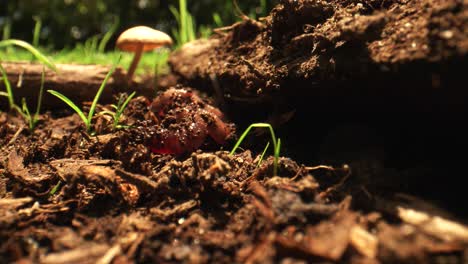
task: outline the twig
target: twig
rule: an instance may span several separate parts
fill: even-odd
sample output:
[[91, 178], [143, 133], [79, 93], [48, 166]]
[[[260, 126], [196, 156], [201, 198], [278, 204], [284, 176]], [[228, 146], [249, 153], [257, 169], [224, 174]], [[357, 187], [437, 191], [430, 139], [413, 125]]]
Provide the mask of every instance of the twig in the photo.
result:
[[[340, 188], [350, 176], [351, 175], [351, 171], [350, 167], [346, 164], [344, 165], [343, 166], [343, 170], [347, 172], [347, 174], [343, 177], [341, 178], [339, 182], [332, 186], [326, 189], [326, 190], [319, 194], [320, 197], [324, 197], [329, 195], [331, 192], [336, 190]], [[336, 170], [335, 168], [334, 170]]]
[[0, 207], [17, 207], [21, 206], [25, 204], [33, 201], [33, 198], [29, 197], [26, 197], [22, 198], [6, 198], [0, 199]]
[[114, 258], [119, 254], [121, 253], [121, 246], [118, 244], [110, 248], [96, 263], [97, 264], [107, 264], [111, 263]]
[[319, 165], [317, 166], [309, 167], [305, 167], [306, 170], [311, 171], [315, 170], [324, 169], [332, 171], [333, 171], [337, 170], [331, 166], [323, 165]]
[[21, 125], [19, 129], [18, 129], [10, 140], [7, 145], [9, 146], [10, 145], [14, 143], [19, 135], [23, 130], [25, 126], [23, 125]]

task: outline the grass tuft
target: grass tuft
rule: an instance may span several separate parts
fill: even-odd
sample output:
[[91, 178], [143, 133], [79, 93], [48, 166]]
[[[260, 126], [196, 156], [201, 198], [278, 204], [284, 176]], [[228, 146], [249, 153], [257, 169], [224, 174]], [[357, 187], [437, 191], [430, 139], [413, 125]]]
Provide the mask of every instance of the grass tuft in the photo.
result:
[[[268, 128], [270, 132], [272, 138], [274, 157], [274, 164], [273, 173], [276, 177], [278, 170], [278, 162], [280, 153], [281, 141], [279, 138], [276, 138], [273, 128], [270, 124], [266, 123], [254, 123], [249, 126], [242, 134], [231, 151], [229, 155], [233, 155], [242, 142], [248, 134], [252, 128]], [[265, 152], [268, 147], [268, 144], [264, 151]], [[263, 155], [262, 153], [262, 157], [263, 159]]]
[[21, 112], [20, 112], [28, 123], [30, 131], [34, 130], [37, 124], [39, 115], [40, 114], [40, 110], [42, 103], [43, 94], [45, 78], [45, 69], [43, 68], [41, 76], [41, 85], [40, 87], [38, 99], [36, 107], [36, 111], [32, 116], [27, 105], [26, 99], [22, 97], [22, 105]]
[[136, 92], [134, 92], [129, 95], [128, 95], [126, 99], [125, 98], [124, 94], [121, 94], [118, 101], [117, 105], [113, 104], [112, 107], [116, 110], [114, 111], [110, 111], [108, 110], [102, 111], [98, 114], [106, 114], [112, 117], [113, 119], [113, 130], [128, 127], [120, 124], [120, 119], [122, 115], [128, 104], [131, 100], [136, 94]]
[[103, 81], [95, 96], [87, 116], [85, 115], [83, 110], [82, 110], [72, 101], [64, 95], [57, 91], [53, 90], [48, 90], [49, 93], [55, 96], [60, 99], [73, 109], [80, 117], [84, 123], [86, 127], [86, 132], [89, 133], [91, 132], [91, 122], [94, 115], [97, 104], [100, 97], [111, 75], [112, 75], [120, 61], [120, 56], [110, 70]]

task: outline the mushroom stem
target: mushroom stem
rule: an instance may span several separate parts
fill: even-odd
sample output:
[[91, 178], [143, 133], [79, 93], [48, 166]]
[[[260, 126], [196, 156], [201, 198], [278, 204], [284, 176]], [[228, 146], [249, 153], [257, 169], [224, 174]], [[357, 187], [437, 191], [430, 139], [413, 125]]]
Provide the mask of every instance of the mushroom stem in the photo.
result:
[[141, 58], [141, 57], [143, 50], [143, 46], [142, 44], [138, 45], [138, 46], [134, 56], [131, 64], [128, 70], [127, 74], [127, 78], [130, 83], [132, 80], [133, 75]]

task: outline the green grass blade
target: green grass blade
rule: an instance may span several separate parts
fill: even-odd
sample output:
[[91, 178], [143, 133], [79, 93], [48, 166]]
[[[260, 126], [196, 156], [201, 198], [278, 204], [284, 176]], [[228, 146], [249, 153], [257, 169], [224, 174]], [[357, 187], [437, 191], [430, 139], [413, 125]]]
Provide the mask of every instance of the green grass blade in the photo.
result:
[[274, 172], [273, 172], [275, 176], [277, 175], [279, 160], [280, 151], [281, 145], [281, 140], [279, 137], [277, 141], [277, 146], [274, 151]]
[[33, 38], [32, 45], [36, 47], [38, 47], [39, 44], [40, 34], [42, 26], [42, 21], [40, 17], [36, 16], [34, 16], [33, 19], [35, 20], [35, 24], [33, 34]]
[[60, 181], [58, 181], [58, 182], [52, 189], [49, 194], [52, 195], [53, 195], [57, 192], [60, 187], [62, 182]]
[[260, 15], [262, 16], [266, 16], [267, 14], [267, 1], [265, 0], [260, 0]]
[[182, 39], [181, 26], [181, 18], [179, 10], [174, 6], [172, 5], [168, 7], [170, 11], [173, 15], [179, 27], [173, 27], [171, 31], [173, 36], [174, 36], [176, 41], [177, 45], [181, 46], [183, 44]]
[[40, 113], [40, 109], [41, 109], [43, 95], [45, 78], [45, 69], [44, 66], [42, 71], [41, 78], [41, 82], [38, 99], [37, 104], [36, 111], [33, 117], [32, 116], [34, 126], [33, 127], [34, 129], [36, 122], [37, 124], [37, 119]]
[[196, 30], [196, 28], [194, 20], [191, 14], [189, 13], [187, 13], [187, 27], [186, 25], [187, 31], [187, 40], [190, 41], [191, 41], [195, 40], [196, 36], [195, 32]]
[[171, 5], [170, 4], [169, 9], [170, 11], [173, 15], [176, 20], [177, 23], [180, 23], [180, 15], [178, 10], [175, 6]]
[[24, 41], [15, 39], [6, 39], [8, 40], [4, 40], [0, 41], [0, 48], [2, 47], [6, 47], [14, 45], [21, 47], [27, 50], [33, 54], [38, 60], [57, 73], [57, 69], [53, 62], [48, 59], [45, 55], [35, 48], [30, 44]]
[[216, 28], [217, 26], [218, 28], [223, 26], [222, 18], [221, 17], [219, 13], [214, 13], [213, 16], [213, 20], [215, 24]]
[[6, 89], [6, 92], [8, 99], [10, 110], [15, 105], [14, 100], [13, 92], [11, 88], [11, 85], [6, 74], [6, 72], [2, 65], [0, 63], [0, 69], [2, 76], [3, 81]]
[[231, 155], [235, 153], [236, 150], [245, 138], [252, 128], [269, 128], [272, 137], [272, 141], [275, 149], [276, 147], [276, 138], [273, 129], [271, 125], [267, 123], [253, 123], [255, 124], [251, 124], [243, 133], [233, 148], [230, 153]]
[[95, 54], [96, 53], [99, 39], [99, 37], [98, 35], [94, 35], [87, 39], [84, 44], [84, 50], [85, 56], [91, 56]]
[[19, 106], [15, 104], [16, 105], [13, 105], [12, 109], [16, 110], [16, 111], [20, 114], [26, 119], [27, 119], [27, 117], [20, 107]]
[[186, 0], [179, 0], [179, 4], [180, 24], [180, 28], [181, 40], [182, 44], [186, 43], [188, 41], [187, 24], [187, 9]]
[[87, 128], [89, 132], [89, 126], [91, 122], [91, 120], [93, 116], [99, 99], [111, 75], [112, 75], [119, 63], [121, 58], [121, 56], [119, 56], [117, 60], [113, 65], [111, 69], [106, 76], [96, 94], [93, 101], [89, 111], [87, 121], [88, 119]]
[[104, 111], [100, 111], [97, 115], [108, 115], [112, 117], [114, 117], [116, 113], [109, 110], [102, 110]]
[[88, 126], [88, 120], [85, 115], [79, 107], [68, 98], [64, 95], [54, 90], [48, 90], [46, 91], [60, 99], [72, 108], [80, 117], [83, 121], [85, 124], [87, 128]]
[[175, 39], [175, 42], [177, 46], [178, 47], [182, 45], [181, 42], [179, 30], [175, 28], [172, 28], [171, 32]]
[[90, 42], [89, 53], [92, 54], [96, 53], [98, 49], [99, 36], [97, 35], [93, 36], [92, 35]]
[[30, 130], [33, 130], [33, 124], [30, 112], [25, 98], [22, 98], [22, 109], [21, 113], [28, 123], [29, 125]]
[[130, 101], [136, 94], [135, 90], [133, 93], [131, 93], [120, 107], [120, 108], [117, 109], [116, 116], [114, 120], [114, 129], [118, 125], [120, 121], [120, 117]]
[[120, 23], [120, 19], [119, 16], [115, 16], [114, 18], [114, 22], [107, 32], [104, 35], [99, 44], [98, 51], [98, 52], [103, 53], [105, 52], [105, 49], [108, 42], [117, 30]]
[[123, 112], [126, 107], [131, 100], [136, 94], [136, 91], [135, 91], [131, 93], [124, 102], [121, 108], [121, 111], [119, 112]]
[[230, 155], [233, 155], [242, 142], [248, 134], [252, 128], [268, 128], [270, 132], [272, 138], [274, 154], [275, 155], [273, 172], [275, 176], [277, 174], [278, 162], [279, 153], [280, 149], [280, 142], [277, 141], [273, 128], [270, 124], [266, 123], [254, 123], [249, 126], [243, 133], [239, 138], [232, 150], [231, 149]]
[[[6, 40], [11, 38], [12, 20], [8, 17], [7, 17], [4, 25], [3, 28], [2, 40]], [[6, 49], [6, 53], [8, 54], [12, 53], [12, 48], [9, 46], [7, 46]]]
[[230, 153], [230, 155], [233, 155], [242, 142], [245, 138], [252, 128], [254, 124], [251, 124], [241, 135], [236, 143]]
[[7, 16], [6, 21], [3, 27], [2, 40], [4, 40], [9, 39], [11, 35], [11, 31], [12, 25], [11, 18], [10, 20]]
[[257, 166], [258, 168], [261, 164], [264, 158], [264, 154], [265, 155], [267, 150], [268, 150], [270, 144], [268, 141], [267, 144], [262, 153], [258, 162]]

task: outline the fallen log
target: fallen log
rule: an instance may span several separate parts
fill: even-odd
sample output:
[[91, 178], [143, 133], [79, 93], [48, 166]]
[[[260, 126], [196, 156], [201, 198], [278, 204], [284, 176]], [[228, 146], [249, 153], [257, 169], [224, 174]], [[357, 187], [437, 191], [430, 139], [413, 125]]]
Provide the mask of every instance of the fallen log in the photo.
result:
[[[21, 102], [22, 98], [26, 98], [29, 107], [33, 107], [37, 102], [41, 81], [42, 71], [45, 70], [44, 90], [53, 89], [65, 95], [76, 104], [80, 106], [81, 102], [92, 101], [96, 93], [108, 72], [110, 71], [111, 66], [100, 65], [56, 64], [58, 71], [56, 72], [44, 67], [40, 64], [25, 62], [2, 62], [2, 65], [6, 72], [14, 93], [16, 103]], [[120, 92], [129, 92], [137, 91], [137, 95], [144, 95], [148, 96], [152, 94], [152, 89], [146, 85], [139, 84], [135, 82], [128, 84], [125, 77], [127, 72], [118, 66], [107, 83], [99, 101], [102, 104], [114, 102], [113, 94], [114, 95]], [[50, 94], [45, 91], [42, 106], [47, 109], [56, 108], [63, 108], [65, 104]], [[6, 98], [0, 97], [0, 109], [5, 109], [7, 102]], [[5, 91], [4, 81], [0, 81], [0, 90]]]

